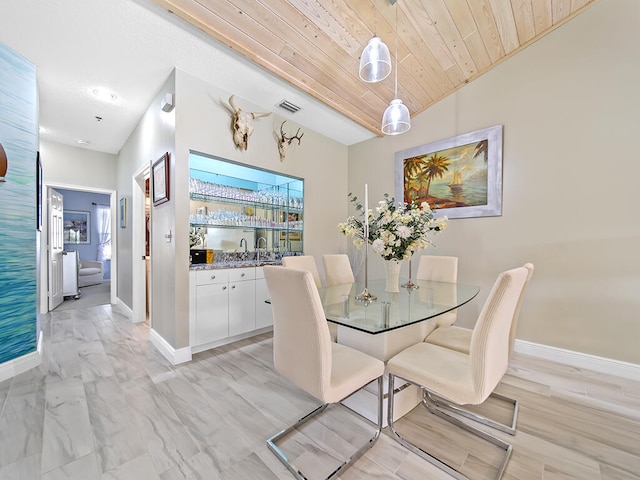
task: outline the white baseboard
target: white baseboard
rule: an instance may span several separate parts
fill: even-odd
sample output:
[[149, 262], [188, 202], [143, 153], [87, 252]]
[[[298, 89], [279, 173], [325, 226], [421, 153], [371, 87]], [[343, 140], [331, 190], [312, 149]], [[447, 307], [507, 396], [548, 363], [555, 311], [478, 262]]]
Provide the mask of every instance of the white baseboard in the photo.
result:
[[32, 368], [39, 366], [41, 364], [42, 356], [42, 347], [43, 335], [41, 330], [39, 336], [36, 351], [0, 364], [0, 382], [8, 379], [27, 371]]
[[175, 365], [186, 362], [191, 361], [192, 357], [191, 347], [176, 349], [172, 346], [159, 334], [151, 327], [149, 330], [149, 337], [151, 342], [172, 365]]
[[192, 355], [198, 353], [225, 345], [233, 343], [237, 341], [255, 336], [264, 333], [266, 333], [273, 330], [273, 326], [269, 326], [234, 336], [211, 342], [204, 344], [193, 346], [191, 348]]
[[516, 340], [514, 346], [516, 352], [541, 358], [570, 366], [587, 369], [602, 373], [618, 376], [636, 381], [640, 381], [640, 365], [588, 354], [535, 343], [522, 340]]
[[122, 308], [125, 309], [131, 318], [133, 317], [133, 310], [128, 306], [118, 297], [116, 297], [115, 300], [117, 305]]

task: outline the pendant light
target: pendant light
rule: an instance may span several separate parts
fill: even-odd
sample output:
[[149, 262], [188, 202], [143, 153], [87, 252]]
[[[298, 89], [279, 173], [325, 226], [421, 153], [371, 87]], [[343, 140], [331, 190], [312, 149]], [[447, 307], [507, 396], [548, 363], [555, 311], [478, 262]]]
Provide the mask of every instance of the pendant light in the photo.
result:
[[408, 109], [398, 97], [398, 21], [397, 2], [392, 2], [395, 3], [396, 26], [395, 39], [396, 43], [395, 64], [395, 93], [394, 98], [383, 114], [381, 131], [386, 135], [396, 135], [404, 133], [409, 130], [411, 126], [410, 115]]
[[368, 83], [373, 83], [378, 82], [384, 79], [390, 74], [391, 70], [390, 52], [388, 48], [377, 35], [374, 34], [363, 51], [360, 60], [359, 75], [362, 80]]
[[389, 50], [385, 43], [375, 34], [376, 24], [376, 8], [374, 3], [374, 34], [365, 47], [360, 58], [359, 75], [362, 80], [368, 83], [373, 83], [378, 82], [386, 78], [391, 73], [391, 63]]

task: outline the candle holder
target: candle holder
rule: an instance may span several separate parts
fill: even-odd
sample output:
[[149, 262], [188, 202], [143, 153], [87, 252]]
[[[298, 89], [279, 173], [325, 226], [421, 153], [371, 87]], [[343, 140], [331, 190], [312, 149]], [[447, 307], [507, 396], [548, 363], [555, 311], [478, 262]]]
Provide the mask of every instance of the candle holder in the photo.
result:
[[[368, 239], [369, 235], [368, 222], [365, 222], [363, 230], [365, 243], [365, 258], [364, 269], [365, 283], [364, 290], [359, 295], [355, 296], [355, 300], [368, 304], [378, 299], [377, 297], [368, 291]], [[365, 210], [365, 215], [368, 216], [368, 211]]]
[[410, 259], [409, 262], [409, 278], [408, 282], [402, 285], [401, 286], [410, 290], [417, 289], [419, 288], [419, 285], [415, 284], [412, 280], [412, 259]]

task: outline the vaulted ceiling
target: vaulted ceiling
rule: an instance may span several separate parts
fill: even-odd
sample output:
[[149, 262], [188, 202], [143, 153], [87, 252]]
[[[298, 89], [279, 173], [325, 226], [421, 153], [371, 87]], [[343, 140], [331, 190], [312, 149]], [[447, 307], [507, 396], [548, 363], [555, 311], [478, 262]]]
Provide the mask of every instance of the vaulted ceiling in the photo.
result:
[[393, 5], [387, 0], [154, 0], [157, 4], [305, 92], [371, 131], [379, 135], [382, 114], [394, 96], [394, 73], [378, 84], [367, 84], [359, 79], [358, 72], [360, 54], [374, 32], [388, 45], [394, 62], [395, 50], [396, 12], [398, 39], [398, 95], [408, 107], [412, 115], [419, 113], [584, 10], [598, 0], [399, 0]]

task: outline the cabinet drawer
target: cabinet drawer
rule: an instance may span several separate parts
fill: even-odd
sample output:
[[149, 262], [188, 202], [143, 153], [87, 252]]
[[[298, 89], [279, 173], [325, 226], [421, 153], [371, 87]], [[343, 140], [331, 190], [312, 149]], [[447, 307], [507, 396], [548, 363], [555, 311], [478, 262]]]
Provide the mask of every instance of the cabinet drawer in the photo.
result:
[[228, 270], [197, 270], [196, 273], [196, 285], [202, 285], [222, 283], [227, 283], [229, 279]]
[[236, 268], [227, 270], [228, 272], [228, 280], [231, 282], [249, 280], [255, 280], [255, 267], [248, 267], [246, 268]]

